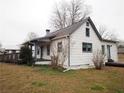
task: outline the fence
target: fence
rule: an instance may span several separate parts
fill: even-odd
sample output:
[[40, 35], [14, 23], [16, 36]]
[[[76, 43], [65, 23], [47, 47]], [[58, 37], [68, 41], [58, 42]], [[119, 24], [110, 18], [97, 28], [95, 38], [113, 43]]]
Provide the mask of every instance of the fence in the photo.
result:
[[19, 60], [19, 55], [21, 54], [17, 53], [12, 53], [8, 54], [9, 53], [5, 54], [1, 54], [0, 57], [0, 62], [15, 63], [17, 63]]

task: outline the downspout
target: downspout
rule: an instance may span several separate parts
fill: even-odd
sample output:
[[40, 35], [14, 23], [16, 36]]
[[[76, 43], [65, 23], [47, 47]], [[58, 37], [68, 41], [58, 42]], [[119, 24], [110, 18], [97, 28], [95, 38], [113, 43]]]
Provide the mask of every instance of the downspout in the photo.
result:
[[[68, 39], [68, 67], [70, 67], [70, 34], [69, 34], [64, 37], [67, 39]], [[57, 39], [58, 39], [58, 38], [57, 37]], [[53, 40], [53, 39], [52, 38], [52, 40]]]
[[36, 57], [37, 53], [36, 55], [37, 48], [36, 47], [36, 43], [34, 43], [35, 51], [34, 49], [35, 55], [35, 62], [37, 58]]
[[70, 68], [70, 35], [67, 36], [68, 42], [68, 68], [62, 72], [70, 71], [68, 70], [70, 70], [69, 66]]
[[70, 35], [66, 37], [68, 37], [68, 67], [70, 67]]

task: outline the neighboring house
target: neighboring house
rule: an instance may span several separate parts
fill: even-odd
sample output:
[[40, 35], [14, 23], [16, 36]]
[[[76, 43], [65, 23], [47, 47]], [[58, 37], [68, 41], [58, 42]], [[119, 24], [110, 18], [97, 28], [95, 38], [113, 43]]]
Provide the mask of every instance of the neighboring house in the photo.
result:
[[5, 49], [4, 48], [0, 48], [0, 55], [4, 53]]
[[118, 56], [119, 62], [124, 62], [124, 42], [119, 41], [121, 42], [118, 43]]
[[[31, 45], [33, 50], [34, 50], [34, 56], [37, 60], [36, 59], [36, 64], [50, 64], [51, 56], [54, 55], [59, 55], [59, 60], [60, 64], [63, 63], [63, 67], [68, 68], [74, 69], [83, 68], [88, 68], [93, 66], [93, 61], [92, 63], [93, 56], [96, 51], [100, 50], [107, 56], [105, 57], [106, 61], [109, 59], [113, 59], [114, 61], [118, 61], [117, 50], [116, 42], [115, 41], [107, 40], [102, 39], [95, 26], [90, 17], [87, 18], [76, 23], [70, 26], [59, 30], [54, 32], [50, 32], [50, 30], [46, 30], [46, 36], [29, 41], [24, 43], [26, 46], [26, 44]], [[64, 61], [63, 59], [64, 57]]]
[[119, 46], [118, 49], [118, 54], [124, 54], [124, 46]]

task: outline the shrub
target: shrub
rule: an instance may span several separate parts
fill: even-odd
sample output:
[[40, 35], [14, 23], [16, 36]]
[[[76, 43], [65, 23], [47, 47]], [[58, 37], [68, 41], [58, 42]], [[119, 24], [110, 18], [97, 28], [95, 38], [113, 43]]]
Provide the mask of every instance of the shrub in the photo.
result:
[[54, 55], [52, 56], [51, 57], [51, 67], [54, 69], [56, 69], [60, 71], [66, 70], [63, 68], [63, 65], [59, 63], [59, 56], [58, 55]]
[[58, 56], [53, 55], [52, 57], [51, 55], [51, 67], [55, 69], [58, 68], [58, 64], [59, 66], [58, 61]]
[[34, 61], [32, 57], [32, 52], [31, 48], [30, 48], [27, 46], [23, 46], [22, 48], [21, 46], [20, 54], [21, 64], [23, 64], [32, 65]]
[[98, 50], [98, 51], [93, 54], [93, 61], [95, 68], [100, 70], [100, 68], [101, 70], [104, 65], [104, 60], [105, 62], [104, 58], [105, 60], [105, 55], [103, 55], [101, 51]]

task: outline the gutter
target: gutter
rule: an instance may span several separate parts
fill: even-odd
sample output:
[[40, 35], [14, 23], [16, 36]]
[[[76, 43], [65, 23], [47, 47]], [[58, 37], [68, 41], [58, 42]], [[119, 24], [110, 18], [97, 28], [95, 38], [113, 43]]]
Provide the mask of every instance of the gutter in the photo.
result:
[[62, 36], [61, 36], [53, 38], [52, 40], [58, 40], [59, 39], [69, 37], [66, 35]]
[[37, 52], [36, 43], [34, 43], [35, 51], [34, 50], [35, 54], [35, 61], [37, 59], [36, 55], [37, 57]]

